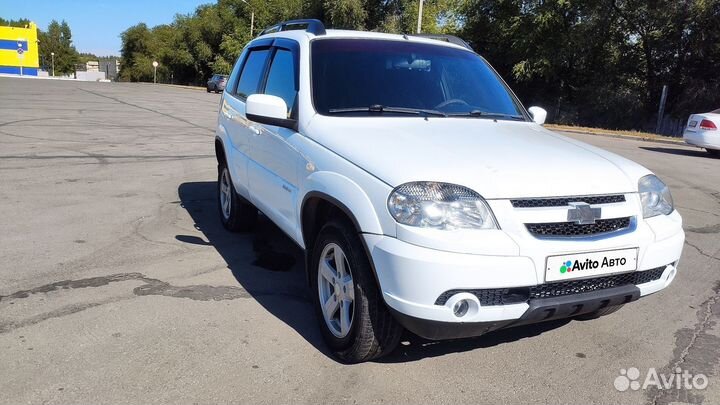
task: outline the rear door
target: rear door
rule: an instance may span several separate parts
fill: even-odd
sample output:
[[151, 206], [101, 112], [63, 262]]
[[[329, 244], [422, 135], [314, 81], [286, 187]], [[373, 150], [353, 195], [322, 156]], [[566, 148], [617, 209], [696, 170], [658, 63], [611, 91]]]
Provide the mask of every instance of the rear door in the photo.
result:
[[[301, 157], [291, 143], [292, 137], [300, 136], [295, 130], [276, 126], [253, 123], [255, 129], [251, 147], [251, 160], [248, 169], [250, 192], [257, 200], [257, 206], [274, 222], [289, 235], [296, 235], [298, 227], [296, 215], [298, 188], [297, 170]], [[299, 49], [297, 42], [286, 39], [279, 39], [274, 41], [265, 82], [263, 83], [261, 93], [278, 96], [284, 100], [288, 107], [288, 118], [297, 118], [297, 109]]]

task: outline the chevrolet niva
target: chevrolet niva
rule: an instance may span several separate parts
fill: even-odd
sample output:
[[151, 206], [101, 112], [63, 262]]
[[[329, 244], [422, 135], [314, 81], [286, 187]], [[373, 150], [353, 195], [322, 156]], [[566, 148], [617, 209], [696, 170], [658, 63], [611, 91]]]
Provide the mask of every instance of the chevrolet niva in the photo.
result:
[[477, 336], [498, 329], [562, 318], [594, 318], [611, 313], [628, 303], [667, 287], [675, 276], [684, 240], [682, 222], [667, 186], [647, 169], [629, 160], [542, 128], [547, 113], [537, 106], [526, 109], [490, 65], [458, 37], [427, 37], [326, 29], [318, 20], [293, 20], [269, 28], [244, 48], [229, 78], [220, 105], [215, 142], [218, 165], [218, 204], [221, 221], [229, 231], [250, 230], [260, 210], [306, 252], [306, 273], [323, 336], [334, 354], [344, 362], [362, 362], [387, 354], [395, 348], [404, 328], [428, 340]]

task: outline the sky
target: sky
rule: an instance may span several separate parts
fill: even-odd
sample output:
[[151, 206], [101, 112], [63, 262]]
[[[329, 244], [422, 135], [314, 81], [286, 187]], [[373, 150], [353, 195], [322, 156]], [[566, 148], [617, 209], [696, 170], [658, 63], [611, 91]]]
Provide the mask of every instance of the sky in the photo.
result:
[[51, 20], [66, 20], [71, 29], [74, 44], [78, 52], [89, 52], [98, 56], [119, 55], [121, 46], [120, 34], [129, 27], [141, 22], [146, 23], [149, 27], [172, 22], [175, 15], [192, 13], [198, 5], [215, 2], [211, 0], [61, 0], [0, 0], [0, 17], [11, 20], [26, 18], [36, 23], [40, 29], [46, 30]]

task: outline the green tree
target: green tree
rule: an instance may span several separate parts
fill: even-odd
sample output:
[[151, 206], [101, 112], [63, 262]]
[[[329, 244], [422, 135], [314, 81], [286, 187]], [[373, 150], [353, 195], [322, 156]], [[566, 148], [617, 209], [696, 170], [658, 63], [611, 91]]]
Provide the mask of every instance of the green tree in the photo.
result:
[[64, 20], [59, 23], [54, 19], [50, 23], [46, 32], [42, 31], [38, 31], [39, 49], [40, 58], [48, 68], [53, 58], [51, 53], [54, 53], [54, 61], [56, 75], [71, 74], [75, 73], [75, 64], [79, 61], [77, 52], [72, 43], [72, 35], [70, 27]]
[[324, 6], [325, 16], [330, 25], [335, 28], [353, 29], [360, 30], [364, 29], [365, 27], [368, 14], [363, 0], [324, 0]]
[[89, 61], [99, 61], [100, 58], [98, 56], [91, 53], [85, 53], [82, 52], [78, 53], [78, 63], [80, 64], [84, 64], [88, 62]]
[[16, 20], [7, 20], [1, 17], [0, 18], [0, 26], [7, 26], [14, 27], [23, 28], [29, 25], [30, 21], [30, 20], [23, 18]]
[[[490, 61], [527, 105], [540, 105], [549, 110], [551, 119], [557, 122], [618, 128], [652, 129], [662, 86], [668, 84], [670, 91], [666, 112], [681, 119], [692, 111], [710, 110], [720, 106], [720, 82], [714, 69], [720, 62], [720, 0], [425, 0], [421, 27], [423, 32], [457, 34], [469, 41], [476, 51]], [[124, 32], [121, 77], [125, 80], [152, 80], [152, 60], [158, 60], [158, 80], [201, 84], [212, 74], [229, 72], [245, 45], [264, 28], [284, 20], [299, 18], [319, 18], [332, 28], [346, 28], [398, 33], [415, 33], [419, 0], [218, 0], [216, 4], [203, 5], [190, 15], [177, 15], [172, 23], [152, 28], [140, 23]], [[254, 15], [254, 31], [250, 32], [251, 15]]]
[[128, 81], [145, 81], [152, 80], [153, 72], [151, 54], [152, 54], [151, 43], [153, 41], [152, 34], [145, 23], [141, 23], [129, 28], [121, 34], [122, 45], [121, 52], [122, 62], [120, 72], [120, 79]]
[[668, 84], [669, 94], [666, 111], [679, 120], [684, 120], [690, 112], [709, 110], [720, 104], [719, 82], [711, 67], [717, 65], [720, 54], [720, 1], [716, 0], [589, 0], [581, 1], [559, 0], [534, 1], [522, 0], [470, 0], [463, 8], [464, 23], [461, 32], [479, 52], [489, 59], [527, 104], [540, 104], [549, 109], [553, 120], [560, 122], [608, 127], [653, 130], [662, 86]]

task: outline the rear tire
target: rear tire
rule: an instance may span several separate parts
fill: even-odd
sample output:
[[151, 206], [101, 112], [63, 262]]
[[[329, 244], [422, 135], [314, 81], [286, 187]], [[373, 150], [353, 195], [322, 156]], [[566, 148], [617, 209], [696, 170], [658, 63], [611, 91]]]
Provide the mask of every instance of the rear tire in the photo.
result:
[[581, 315], [577, 316], [576, 319], [581, 320], [589, 320], [596, 319], [600, 317], [614, 313], [621, 309], [625, 304], [620, 304], [622, 305], [611, 306], [600, 309], [596, 311]]
[[715, 157], [720, 157], [720, 150], [714, 149], [706, 149], [707, 152], [710, 156]]
[[390, 353], [398, 344], [403, 330], [387, 309], [375, 280], [369, 260], [356, 229], [348, 221], [333, 219], [322, 227], [312, 250], [310, 278], [316, 312], [318, 316], [322, 335], [334, 355], [344, 363], [357, 363], [372, 360]]
[[225, 228], [232, 232], [247, 231], [253, 228], [257, 219], [258, 212], [256, 208], [236, 193], [229, 171], [225, 163], [221, 163], [218, 167], [217, 198], [220, 217], [222, 223]]

